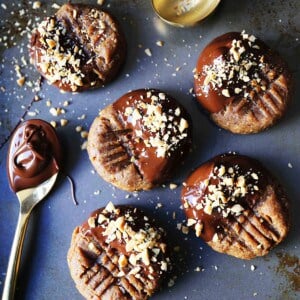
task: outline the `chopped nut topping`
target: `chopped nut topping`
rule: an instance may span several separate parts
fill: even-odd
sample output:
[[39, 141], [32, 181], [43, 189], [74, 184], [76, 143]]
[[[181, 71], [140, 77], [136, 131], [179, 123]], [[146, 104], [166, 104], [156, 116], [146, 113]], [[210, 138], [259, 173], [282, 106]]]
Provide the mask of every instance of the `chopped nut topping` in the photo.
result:
[[127, 266], [128, 262], [126, 256], [122, 254], [119, 258], [118, 263], [118, 265], [121, 267], [119, 268], [123, 268]]
[[109, 202], [105, 208], [105, 210], [111, 213], [115, 211], [115, 207], [112, 202]]
[[[227, 168], [223, 165], [214, 168], [213, 172], [205, 183], [201, 182], [201, 187], [202, 185], [206, 188], [201, 188], [204, 192], [203, 197], [200, 203], [195, 204], [195, 208], [198, 210], [203, 210], [206, 214], [210, 215], [215, 211], [222, 214], [223, 218], [229, 215], [238, 216], [246, 209], [241, 205], [239, 203], [239, 199], [245, 197], [248, 193], [258, 192], [259, 188], [256, 183], [259, 178], [258, 174], [253, 172], [244, 174], [241, 173], [238, 165]], [[190, 204], [188, 201], [184, 201], [183, 206], [187, 209]], [[188, 221], [188, 226], [194, 224], [191, 218]], [[200, 225], [196, 224], [195, 229], [196, 225], [200, 231]]]
[[[146, 99], [142, 98], [134, 100], [134, 106], [129, 106], [125, 108], [124, 114], [127, 118], [127, 122], [131, 123], [135, 126], [140, 127], [145, 130], [137, 130], [136, 135], [144, 141], [146, 147], [152, 147], [156, 148], [156, 153], [157, 157], [165, 157], [169, 152], [174, 150], [178, 143], [187, 136], [186, 130], [189, 126], [188, 122], [183, 118], [180, 118], [182, 112], [178, 106], [174, 111], [170, 109], [167, 113], [163, 111], [163, 105], [162, 101], [168, 101], [164, 93], [153, 94], [150, 90], [146, 94]], [[147, 135], [143, 134], [147, 131]]]
[[218, 242], [219, 240], [218, 234], [216, 233], [215, 233], [212, 239], [213, 242]]
[[194, 76], [196, 79], [201, 77], [201, 75], [205, 76], [202, 90], [205, 95], [209, 92], [208, 84], [215, 90], [219, 90], [224, 97], [229, 98], [233, 93], [237, 95], [243, 91], [243, 96], [247, 98], [251, 89], [251, 84], [252, 80], [256, 80], [260, 81], [259, 72], [255, 71], [265, 67], [263, 56], [259, 56], [255, 53], [256, 49], [259, 49], [259, 46], [255, 44], [256, 38], [252, 35], [247, 34], [243, 31], [240, 39], [232, 41], [228, 54], [221, 55], [215, 59], [211, 65], [205, 65], [203, 69], [203, 74], [197, 74], [196, 72]]
[[[82, 67], [84, 64], [88, 64], [92, 62], [83, 50], [81, 46], [74, 40], [68, 36], [64, 23], [64, 21], [59, 20], [55, 17], [50, 17], [40, 23], [36, 31], [39, 37], [39, 41], [41, 45], [39, 48], [41, 59], [37, 62], [37, 66], [46, 77], [50, 83], [59, 83], [61, 87], [68, 85], [74, 93], [78, 90], [78, 88], [84, 85], [85, 72]], [[105, 23], [100, 18], [98, 11], [92, 8], [87, 14], [87, 18], [92, 22], [92, 26], [99, 29], [101, 34], [104, 36]], [[75, 20], [79, 16], [79, 12], [77, 8], [72, 9], [72, 16]], [[37, 1], [33, 3], [33, 8], [39, 8], [41, 2]], [[94, 70], [94, 71], [102, 81], [103, 74], [98, 73], [98, 70]], [[86, 33], [84, 28], [82, 28], [82, 35]], [[55, 3], [51, 6], [59, 7]]]
[[127, 274], [137, 276], [142, 276], [139, 273], [142, 268], [147, 267], [150, 274], [154, 272], [154, 270], [150, 265], [152, 261], [159, 264], [162, 272], [168, 270], [168, 263], [169, 259], [162, 260], [163, 256], [161, 254], [166, 252], [166, 245], [160, 241], [161, 237], [161, 231], [154, 228], [148, 223], [149, 219], [145, 216], [142, 220], [145, 222], [143, 227], [137, 230], [136, 229], [137, 216], [131, 214], [130, 210], [121, 212], [121, 209], [114, 206], [112, 202], [109, 202], [103, 211], [95, 217], [89, 219], [88, 222], [91, 226], [99, 226], [103, 229], [102, 233], [105, 238], [106, 244], [116, 240], [125, 245], [126, 252], [120, 255], [116, 262], [126, 275], [128, 263], [135, 268], [130, 267], [131, 271]]
[[91, 228], [95, 228], [96, 227], [95, 218], [91, 217], [88, 219], [88, 223]]
[[201, 234], [203, 229], [203, 224], [201, 223], [197, 223], [195, 226], [195, 232], [197, 237], [200, 237]]
[[227, 89], [223, 89], [222, 91], [222, 95], [229, 98], [230, 96], [229, 90]]
[[187, 221], [187, 226], [189, 227], [195, 224], [196, 224], [197, 221], [194, 219], [190, 219], [190, 217]]

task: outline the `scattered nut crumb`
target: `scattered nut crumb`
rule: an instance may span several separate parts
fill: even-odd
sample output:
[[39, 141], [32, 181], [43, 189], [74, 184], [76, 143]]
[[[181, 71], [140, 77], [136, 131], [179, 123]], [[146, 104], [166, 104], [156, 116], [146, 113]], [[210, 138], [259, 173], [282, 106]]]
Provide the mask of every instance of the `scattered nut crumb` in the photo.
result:
[[58, 116], [58, 113], [56, 108], [52, 107], [49, 111], [51, 115], [56, 116]]
[[57, 9], [61, 8], [59, 7], [61, 6], [55, 3], [53, 3], [52, 6], [52, 8]]
[[253, 265], [252, 264], [250, 268], [252, 272], [253, 271], [256, 269], [256, 266]]
[[38, 114], [34, 111], [30, 111], [27, 113], [29, 115], [27, 116], [34, 117]]
[[57, 123], [54, 121], [50, 121], [50, 123], [52, 126], [52, 127], [56, 128], [57, 127]]
[[189, 232], [189, 228], [187, 226], [183, 226], [182, 225], [181, 230], [183, 234], [188, 234]]
[[229, 90], [227, 89], [223, 89], [222, 91], [222, 95], [229, 98], [230, 96]]
[[83, 128], [81, 127], [83, 126], [76, 126], [76, 129], [75, 127], [76, 132], [81, 132]]
[[162, 203], [157, 203], [156, 207], [155, 208], [157, 209], [162, 207], [163, 206]]
[[81, 137], [85, 139], [88, 137], [88, 131], [81, 131]]
[[170, 183], [169, 187], [172, 191], [173, 190], [177, 188], [177, 184], [171, 183]]
[[293, 168], [292, 164], [289, 162], [288, 165], [289, 168]]
[[152, 53], [150, 49], [148, 48], [146, 48], [145, 50], [146, 56], [147, 54], [150, 58], [152, 55]]
[[40, 1], [37, 1], [33, 2], [32, 8], [35, 9], [37, 9], [41, 7], [41, 2]]
[[23, 76], [18, 79], [17, 80], [17, 84], [21, 87], [24, 85], [25, 81], [25, 77]]
[[68, 124], [68, 120], [66, 119], [61, 119], [60, 122], [61, 126], [66, 126]]
[[164, 41], [158, 40], [157, 42], [156, 40], [156, 45], [160, 47], [164, 46]]
[[82, 120], [86, 118], [86, 115], [84, 114], [77, 118], [78, 120]]
[[87, 148], [87, 141], [85, 141], [81, 146], [81, 150], [86, 150]]

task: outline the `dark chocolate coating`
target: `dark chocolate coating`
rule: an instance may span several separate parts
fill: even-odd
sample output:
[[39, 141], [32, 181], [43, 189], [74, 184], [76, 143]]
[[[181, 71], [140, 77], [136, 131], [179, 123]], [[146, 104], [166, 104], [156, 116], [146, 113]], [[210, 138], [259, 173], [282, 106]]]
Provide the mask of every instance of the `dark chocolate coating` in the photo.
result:
[[269, 48], [264, 42], [259, 39], [244, 33], [235, 32], [231, 32], [220, 36], [215, 39], [206, 46], [200, 55], [197, 62], [194, 83], [194, 90], [198, 101], [207, 111], [214, 122], [221, 127], [235, 133], [239, 133], [243, 134], [259, 132], [271, 126], [282, 117], [286, 110], [291, 98], [292, 90], [292, 76], [287, 65], [281, 57], [274, 51]]
[[[188, 177], [182, 190], [182, 200], [183, 204], [186, 202], [190, 205], [184, 209], [188, 219], [193, 219], [199, 221], [203, 224], [203, 229], [200, 236], [207, 242], [211, 241], [215, 233], [225, 233], [221, 231], [235, 220], [235, 216], [229, 215], [225, 218], [218, 209], [213, 209], [211, 214], [205, 213], [203, 208], [196, 209], [197, 204], [205, 202], [205, 198], [209, 193], [207, 184], [205, 184], [205, 180], [209, 180], [209, 184], [213, 184], [217, 185], [219, 182], [217, 175], [219, 166], [224, 166], [226, 170], [233, 168], [236, 180], [238, 176], [243, 176], [246, 180], [246, 184], [250, 191], [245, 195], [237, 197], [234, 202], [228, 203], [228, 208], [237, 204], [241, 205], [245, 211], [253, 211], [255, 207], [264, 202], [266, 195], [266, 189], [268, 185], [273, 186], [277, 193], [278, 201], [282, 207], [282, 214], [288, 218], [288, 214], [285, 205], [286, 196], [277, 182], [274, 178], [258, 161], [245, 156], [233, 154], [224, 154], [215, 157], [202, 165], [198, 168]], [[227, 197], [232, 192], [224, 187], [224, 193]], [[258, 179], [254, 179], [251, 174], [257, 174]], [[252, 188], [257, 185], [257, 189]]]
[[12, 136], [8, 152], [7, 163], [7, 169], [10, 187], [15, 192], [25, 189], [34, 187], [46, 180], [59, 171], [62, 158], [62, 154], [60, 144], [54, 128], [48, 123], [42, 120], [37, 119], [33, 119], [24, 122], [19, 125]]
[[[185, 155], [189, 149], [191, 142], [191, 126], [185, 130], [187, 137], [181, 140], [168, 154], [163, 157], [157, 157], [155, 147], [145, 147], [144, 141], [149, 139], [153, 134], [146, 127], [142, 120], [137, 120], [135, 124], [133, 124], [131, 119], [125, 116], [125, 111], [126, 107], [136, 107], [136, 105], [142, 98], [144, 103], [150, 103], [151, 99], [146, 96], [148, 91], [151, 91], [152, 96], [158, 96], [161, 91], [157, 90], [151, 90], [139, 89], [124, 95], [113, 104], [114, 109], [116, 110], [125, 128], [129, 130], [133, 137], [128, 142], [129, 147], [132, 151], [133, 156], [136, 158], [136, 163], [141, 174], [146, 181], [156, 184], [164, 181], [170, 177], [170, 170], [179, 163], [179, 159]], [[174, 120], [171, 122], [167, 122], [165, 132], [168, 131], [167, 127], [174, 122], [179, 122], [182, 117], [191, 124], [189, 116], [184, 108], [173, 98], [169, 95], [166, 95], [166, 99], [161, 102], [162, 106], [162, 112], [167, 113], [174, 112], [176, 108], [180, 108], [181, 112], [180, 116], [174, 116]], [[170, 140], [174, 136], [178, 135], [180, 133], [174, 131], [174, 128], [171, 128]], [[141, 137], [137, 139], [136, 130], [140, 130], [142, 133]]]
[[68, 254], [68, 262], [71, 275], [80, 293], [87, 299], [109, 299], [113, 300], [126, 299], [148, 299], [159, 287], [169, 265], [169, 259], [166, 253], [166, 244], [163, 242], [164, 238], [164, 232], [153, 225], [153, 221], [148, 219], [139, 209], [129, 206], [119, 206], [113, 207], [113, 210], [107, 210], [107, 207], [96, 210], [83, 225], [76, 227], [73, 233], [71, 244]]
[[102, 110], [91, 126], [89, 133], [87, 150], [91, 161], [99, 174], [107, 181], [122, 189], [130, 191], [139, 190], [148, 190], [170, 178], [174, 169], [189, 150], [191, 143], [191, 124], [189, 115], [186, 111], [177, 101], [167, 94], [161, 91], [153, 89], [140, 89], [125, 94], [115, 102]]
[[[205, 76], [198, 76], [200, 77], [195, 79], [195, 91], [198, 100], [205, 109], [212, 113], [219, 112], [229, 103], [235, 100], [236, 97], [241, 99], [241, 95], [237, 97], [234, 92], [235, 87], [250, 92], [253, 88], [250, 81], [246, 83], [242, 81], [235, 76], [232, 80], [232, 83], [225, 82], [225, 87], [228, 83], [228, 87], [231, 97], [226, 97], [221, 94], [221, 87], [215, 90], [211, 88], [211, 85], [204, 85]], [[222, 60], [228, 60], [229, 54], [229, 50], [231, 47], [232, 40], [241, 40], [241, 32], [230, 32], [216, 38], [208, 44], [202, 52], [198, 59], [196, 69], [197, 74], [203, 74], [204, 67], [213, 64], [214, 60], [218, 58]], [[262, 41], [256, 38], [255, 43], [260, 49], [250, 48], [247, 42], [243, 40], [242, 45], [246, 48], [245, 56], [259, 64], [261, 56], [264, 58], [264, 62], [270, 64], [273, 68], [278, 69], [280, 73], [284, 72], [286, 65], [281, 58]], [[252, 71], [247, 75], [251, 78], [255, 72], [262, 74], [261, 66], [249, 69]], [[249, 58], [250, 53], [254, 56]]]

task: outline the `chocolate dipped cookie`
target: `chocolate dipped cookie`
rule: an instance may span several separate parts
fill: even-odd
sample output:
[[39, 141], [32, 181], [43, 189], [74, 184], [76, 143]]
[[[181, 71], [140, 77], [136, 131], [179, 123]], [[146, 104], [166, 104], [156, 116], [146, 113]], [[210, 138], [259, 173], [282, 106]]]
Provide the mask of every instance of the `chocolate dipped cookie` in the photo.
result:
[[96, 170], [102, 178], [119, 188], [129, 191], [142, 190], [147, 190], [169, 179], [174, 168], [179, 164], [191, 145], [191, 127], [186, 110], [174, 99], [164, 92], [157, 90], [140, 89], [127, 93], [115, 102], [102, 110], [91, 126], [88, 137], [87, 150], [91, 161]]
[[156, 228], [148, 218], [139, 209], [128, 206], [115, 206], [110, 202], [106, 207], [95, 211], [83, 225], [76, 227], [73, 233], [71, 244], [68, 254], [68, 262], [72, 278], [75, 282], [78, 290], [86, 299], [103, 299], [118, 300], [122, 299], [126, 300], [134, 299], [138, 300], [147, 299], [159, 288], [162, 279], [166, 273], [169, 267], [169, 259], [166, 254], [166, 245], [163, 240], [164, 232], [160, 229]]
[[101, 86], [114, 78], [117, 74], [125, 59], [126, 47], [125, 39], [120, 27], [117, 22], [109, 13], [99, 9], [95, 6], [67, 3], [62, 6], [55, 15], [47, 18], [39, 24], [32, 34], [29, 49], [31, 61], [42, 75], [52, 84], [65, 91], [79, 92], [85, 90]]
[[234, 133], [244, 134], [255, 133], [259, 132], [271, 126], [283, 116], [291, 99], [292, 87], [292, 77], [287, 65], [280, 56], [269, 48], [264, 42], [252, 35], [242, 32], [231, 32], [218, 37], [208, 44], [199, 56], [194, 76], [194, 90], [198, 101], [207, 111], [212, 119], [217, 125]]
[[249, 259], [267, 254], [272, 248], [280, 243], [287, 235], [290, 225], [289, 201], [282, 187], [278, 182], [258, 161], [245, 156], [230, 154], [224, 154], [213, 158], [196, 169], [186, 180], [182, 192], [182, 202], [187, 218], [187, 225], [195, 229], [196, 237], [201, 237], [216, 251], [244, 259]]

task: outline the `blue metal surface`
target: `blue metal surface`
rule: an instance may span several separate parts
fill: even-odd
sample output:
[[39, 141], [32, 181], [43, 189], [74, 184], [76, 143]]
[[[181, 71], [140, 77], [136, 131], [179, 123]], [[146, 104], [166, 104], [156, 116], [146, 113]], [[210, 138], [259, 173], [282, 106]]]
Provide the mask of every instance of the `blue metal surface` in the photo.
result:
[[[49, 121], [64, 118], [69, 120], [68, 125], [57, 129], [66, 153], [64, 172], [73, 177], [76, 187], [76, 194], [79, 206], [73, 206], [69, 182], [62, 174], [54, 190], [33, 212], [24, 249], [17, 291], [18, 299], [38, 300], [49, 299], [82, 299], [69, 274], [66, 258], [72, 232], [75, 226], [83, 222], [94, 209], [104, 206], [110, 200], [117, 204], [126, 203], [136, 205], [155, 217], [158, 223], [166, 228], [169, 237], [170, 247], [180, 246], [180, 250], [176, 255], [176, 267], [171, 277], [176, 282], [170, 287], [166, 283], [161, 291], [156, 294], [153, 299], [269, 299], [299, 299], [300, 217], [299, 185], [300, 163], [300, 98], [299, 87], [300, 79], [299, 68], [300, 46], [300, 1], [237, 1], [231, 0], [223, 1], [214, 14], [204, 22], [192, 28], [180, 29], [163, 24], [152, 10], [150, 1], [106, 1], [104, 7], [117, 16], [124, 29], [128, 43], [127, 61], [119, 76], [106, 87], [76, 95], [60, 93], [57, 89], [43, 82], [39, 93], [32, 92], [32, 88], [27, 86], [19, 87], [16, 83], [15, 63], [22, 65], [22, 55], [28, 61], [26, 35], [21, 36], [13, 29], [17, 20], [24, 29], [26, 22], [36, 16], [42, 17], [55, 11], [50, 1], [42, 1], [41, 9], [33, 11], [31, 2], [0, 1], [8, 8], [0, 7], [1, 20], [0, 67], [0, 144], [5, 143], [5, 139], [16, 125], [34, 96], [38, 94], [41, 100], [33, 103], [29, 111], [37, 113], [36, 117]], [[175, 226], [185, 218], [180, 209], [180, 184], [193, 168], [215, 155], [227, 151], [235, 151], [258, 159], [279, 178], [287, 190], [293, 206], [293, 226], [287, 240], [265, 257], [246, 262], [214, 252], [192, 233], [184, 236]], [[171, 94], [186, 107], [192, 116], [194, 141], [193, 151], [175, 174], [172, 182], [179, 184], [175, 191], [163, 186], [150, 191], [130, 194], [113, 188], [94, 173], [85, 151], [80, 148], [83, 140], [75, 130], [76, 125], [81, 125], [87, 130], [98, 111], [128, 91], [144, 87], [160, 88]], [[200, 52], [212, 38], [229, 31], [238, 31], [243, 29], [260, 37], [276, 50], [288, 61], [295, 78], [295, 95], [286, 117], [276, 126], [260, 134], [245, 136], [234, 135], [216, 127], [202, 111], [189, 91], [193, 84], [192, 72]], [[10, 191], [6, 174], [6, 158], [8, 143], [0, 149], [0, 293], [2, 293], [8, 259], [18, 215], [18, 202], [16, 196]], [[45, 103], [49, 98], [53, 107], [61, 106], [65, 100], [70, 101], [70, 105], [65, 108], [67, 114], [54, 118]], [[39, 75], [27, 64], [21, 68], [21, 73], [27, 76], [27, 81], [37, 82]], [[6, 48], [4, 36], [15, 39]], [[153, 55], [148, 57], [144, 51], [148, 47]], [[163, 48], [156, 45], [157, 40], [164, 41]], [[26, 14], [19, 13], [24, 7]], [[97, 1], [82, 1], [90, 4]], [[26, 114], [25, 119], [33, 118]], [[163, 207], [157, 208], [159, 202]], [[80, 119], [84, 113], [86, 118]]]

